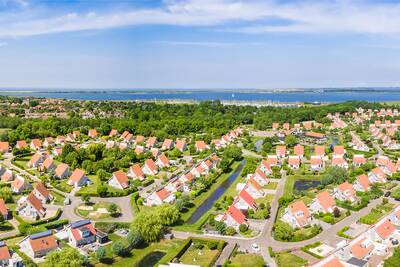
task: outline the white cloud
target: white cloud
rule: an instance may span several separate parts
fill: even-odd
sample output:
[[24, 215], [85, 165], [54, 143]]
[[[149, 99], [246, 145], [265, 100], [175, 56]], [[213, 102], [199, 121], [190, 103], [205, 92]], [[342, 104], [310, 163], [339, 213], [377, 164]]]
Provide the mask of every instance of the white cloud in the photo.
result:
[[0, 47], [8, 46], [8, 43], [4, 42], [0, 42]]
[[[167, 25], [208, 27], [212, 26], [214, 29], [256, 34], [269, 33], [305, 33], [309, 34], [330, 33], [374, 34], [400, 35], [400, 4], [394, 3], [375, 3], [360, 0], [356, 1], [339, 0], [335, 1], [303, 1], [279, 3], [271, 0], [249, 0], [245, 1], [233, 0], [165, 0], [163, 6], [158, 8], [114, 10], [109, 12], [94, 10], [84, 13], [75, 12], [55, 15], [61, 11], [55, 10], [47, 10], [46, 16], [42, 12], [28, 16], [25, 12], [19, 17], [14, 14], [0, 14], [1, 17], [10, 19], [0, 19], [0, 37], [15, 37], [67, 32], [89, 30], [109, 29], [117, 27], [160, 24]], [[287, 22], [276, 25], [270, 22], [276, 20]]]

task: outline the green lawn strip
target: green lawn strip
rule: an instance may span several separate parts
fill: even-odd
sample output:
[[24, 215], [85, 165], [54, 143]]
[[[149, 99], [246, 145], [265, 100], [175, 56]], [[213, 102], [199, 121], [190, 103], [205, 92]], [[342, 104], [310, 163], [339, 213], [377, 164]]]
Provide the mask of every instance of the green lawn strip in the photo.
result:
[[[151, 253], [157, 251], [161, 251], [167, 254], [164, 257], [171, 254], [175, 254], [180, 247], [184, 240], [175, 239], [173, 240], [161, 240], [160, 242], [152, 243], [143, 247], [132, 249], [128, 255], [124, 257], [115, 256], [112, 251], [112, 244], [107, 245], [105, 246], [106, 254], [106, 260], [102, 263], [98, 262], [95, 258], [93, 252], [90, 256], [90, 262], [95, 266], [110, 266], [110, 265], [119, 267], [134, 266], [141, 266], [139, 262]], [[124, 244], [125, 240], [124, 239], [115, 234], [110, 234], [109, 237], [113, 242], [118, 241], [122, 241]]]
[[382, 217], [390, 212], [393, 208], [394, 204], [388, 203], [384, 205], [381, 204], [372, 209], [370, 213], [360, 218], [359, 222], [363, 223], [364, 224], [371, 225], [377, 223]]
[[308, 264], [308, 261], [293, 254], [289, 252], [281, 252], [276, 254], [276, 258], [277, 264], [279, 267], [288, 267], [286, 266], [295, 267], [300, 267], [304, 266]]
[[54, 197], [53, 204], [58, 205], [64, 205], [64, 203], [65, 197], [59, 193], [53, 190], [52, 189], [51, 194]]
[[349, 239], [353, 239], [353, 237], [349, 235], [348, 235], [344, 233], [350, 229], [350, 227], [349, 226], [345, 226], [337, 232], [337, 235], [344, 238]]
[[192, 246], [190, 246], [179, 259], [181, 263], [186, 264], [193, 264], [203, 266], [210, 266], [214, 258], [218, 255], [219, 251], [215, 249], [211, 250], [205, 247], [201, 249], [197, 249]]
[[[90, 213], [95, 212], [99, 209], [102, 208], [106, 208], [104, 209], [108, 210], [108, 207], [113, 203], [109, 202], [99, 202], [91, 206], [87, 206], [83, 204], [79, 206], [75, 209], [76, 214], [82, 217], [91, 219], [96, 220], [108, 218], [112, 217], [110, 213], [102, 213], [95, 216], [90, 215]], [[93, 209], [91, 210], [80, 209], [79, 207], [93, 207]], [[121, 209], [118, 206], [119, 210]]]
[[71, 192], [73, 187], [67, 184], [67, 180], [53, 180], [51, 183], [52, 186], [57, 189], [61, 191], [66, 193], [70, 193]]
[[[76, 193], [77, 197], [79, 195], [83, 195], [87, 194], [93, 196], [98, 196], [97, 189], [98, 186], [101, 182], [97, 175], [88, 175], [88, 177], [92, 182], [92, 184], [88, 186], [83, 187]], [[127, 195], [128, 193], [126, 191], [114, 188], [115, 187], [110, 186], [106, 183], [105, 183], [107, 187], [107, 192], [111, 194], [122, 195]]]
[[275, 190], [277, 188], [278, 184], [277, 182], [271, 182], [269, 183], [262, 188], [266, 189]]
[[309, 175], [291, 175], [287, 176], [284, 188], [283, 197], [288, 198], [292, 197], [294, 193], [294, 185], [297, 180], [320, 180], [322, 176], [320, 175], [316, 175], [313, 174]]
[[255, 254], [248, 254], [238, 253], [233, 257], [231, 259], [227, 266], [231, 266], [250, 267], [260, 267], [265, 266], [265, 264], [264, 260], [261, 255]]
[[310, 249], [311, 249], [315, 248], [321, 245], [321, 242], [315, 242], [315, 243], [307, 245], [301, 248], [301, 250], [305, 252], [318, 259], [322, 259], [323, 257], [310, 251]]

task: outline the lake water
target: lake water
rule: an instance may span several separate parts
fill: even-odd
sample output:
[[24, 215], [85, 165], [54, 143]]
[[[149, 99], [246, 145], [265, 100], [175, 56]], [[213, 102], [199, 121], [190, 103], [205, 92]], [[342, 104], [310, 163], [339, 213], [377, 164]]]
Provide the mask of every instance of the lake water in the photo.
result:
[[145, 90], [138, 91], [117, 90], [84, 90], [80, 91], [74, 90], [46, 90], [24, 90], [15, 91], [5, 90], [0, 90], [0, 95], [5, 95], [29, 97], [30, 96], [52, 98], [59, 98], [83, 100], [171, 100], [175, 99], [184, 100], [230, 100], [253, 101], [295, 102], [342, 102], [352, 100], [379, 101], [387, 101], [400, 100], [400, 88], [378, 89], [371, 88], [363, 90], [349, 89], [323, 90], [313, 90], [309, 89], [301, 91], [282, 92], [276, 91], [259, 91], [251, 90], [247, 91], [243, 90], [226, 90], [222, 91], [214, 90]]
[[192, 215], [186, 222], [188, 224], [192, 224], [196, 222], [200, 217], [212, 207], [215, 202], [221, 195], [225, 193], [225, 192], [236, 179], [238, 177], [242, 170], [247, 160], [243, 160], [241, 163], [231, 175], [208, 197], [196, 210]]

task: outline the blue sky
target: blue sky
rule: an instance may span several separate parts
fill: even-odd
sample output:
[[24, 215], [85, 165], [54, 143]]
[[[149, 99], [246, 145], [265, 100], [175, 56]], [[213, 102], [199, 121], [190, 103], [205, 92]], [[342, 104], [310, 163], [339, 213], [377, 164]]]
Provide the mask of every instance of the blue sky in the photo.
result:
[[344, 0], [333, 1], [205, 0], [72, 0], [0, 0], [0, 87], [51, 88], [273, 88], [383, 86], [400, 86], [400, 1]]

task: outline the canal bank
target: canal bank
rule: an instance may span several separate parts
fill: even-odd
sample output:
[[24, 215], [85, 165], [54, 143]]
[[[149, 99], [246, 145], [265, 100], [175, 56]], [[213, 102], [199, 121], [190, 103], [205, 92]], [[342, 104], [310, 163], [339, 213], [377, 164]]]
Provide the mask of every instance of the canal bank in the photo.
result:
[[193, 224], [197, 222], [203, 215], [213, 207], [213, 205], [225, 192], [238, 177], [240, 174], [243, 168], [246, 163], [246, 160], [243, 160], [233, 173], [229, 175], [227, 179], [225, 179], [217, 189], [200, 205], [192, 215], [186, 222], [188, 224]]

